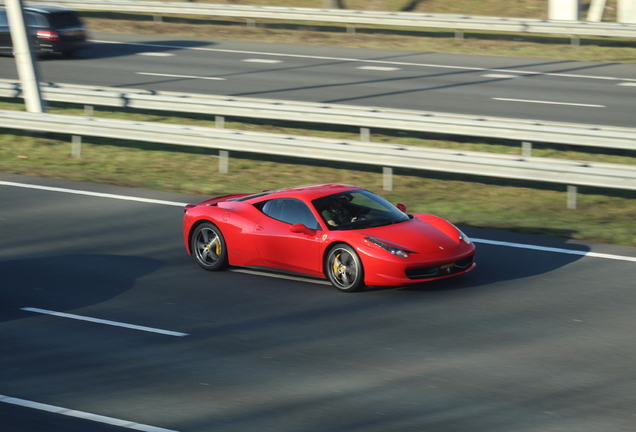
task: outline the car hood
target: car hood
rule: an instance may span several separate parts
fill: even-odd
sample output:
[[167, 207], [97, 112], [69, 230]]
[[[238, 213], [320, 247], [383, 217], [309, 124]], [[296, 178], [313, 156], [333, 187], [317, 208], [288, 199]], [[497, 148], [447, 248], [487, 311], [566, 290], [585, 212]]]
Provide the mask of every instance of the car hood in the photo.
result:
[[445, 222], [444, 231], [428, 223], [417, 218], [414, 218], [401, 223], [374, 228], [359, 230], [358, 232], [365, 237], [370, 236], [375, 238], [385, 243], [411, 252], [420, 253], [432, 253], [450, 249], [459, 246], [461, 241], [457, 229], [449, 223]]

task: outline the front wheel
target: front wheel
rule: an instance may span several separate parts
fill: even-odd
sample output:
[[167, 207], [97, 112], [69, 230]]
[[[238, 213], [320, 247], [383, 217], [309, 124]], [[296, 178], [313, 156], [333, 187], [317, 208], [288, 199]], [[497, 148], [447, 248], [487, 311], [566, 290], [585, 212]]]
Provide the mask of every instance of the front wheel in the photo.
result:
[[345, 292], [353, 292], [363, 288], [363, 268], [359, 257], [353, 248], [345, 244], [340, 244], [332, 248], [327, 255], [325, 262], [325, 271], [330, 281], [336, 289]]
[[197, 263], [203, 268], [210, 271], [215, 271], [226, 267], [228, 261], [226, 244], [223, 236], [219, 228], [209, 222], [205, 222], [198, 226], [193, 233], [191, 239], [191, 251]]

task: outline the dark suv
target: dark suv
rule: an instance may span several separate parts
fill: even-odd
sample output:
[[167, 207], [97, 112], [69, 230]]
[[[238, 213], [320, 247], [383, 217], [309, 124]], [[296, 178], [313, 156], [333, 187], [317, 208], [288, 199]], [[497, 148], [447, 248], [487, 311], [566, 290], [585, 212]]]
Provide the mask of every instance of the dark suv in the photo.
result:
[[[65, 8], [50, 6], [30, 6], [24, 8], [25, 22], [29, 34], [33, 39], [32, 46], [35, 54], [56, 53], [69, 55], [86, 45], [87, 33], [84, 25], [75, 12]], [[0, 53], [13, 55], [13, 49], [6, 8], [0, 8]]]

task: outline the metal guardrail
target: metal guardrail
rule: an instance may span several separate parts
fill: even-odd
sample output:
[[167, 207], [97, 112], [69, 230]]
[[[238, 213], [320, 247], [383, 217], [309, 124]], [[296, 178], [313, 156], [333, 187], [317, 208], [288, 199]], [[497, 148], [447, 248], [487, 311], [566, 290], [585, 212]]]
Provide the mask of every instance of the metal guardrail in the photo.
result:
[[[375, 128], [490, 138], [517, 140], [528, 143], [547, 143], [619, 149], [636, 150], [636, 128], [624, 128], [594, 125], [589, 125], [449, 114], [431, 112], [370, 107], [222, 96], [74, 85], [68, 84], [51, 84], [41, 83], [41, 90], [45, 100], [90, 105], [122, 107], [223, 116], [306, 122], [335, 125], [344, 125], [370, 129]], [[21, 97], [19, 82], [12, 80], [0, 80], [0, 97], [13, 98]]]
[[600, 36], [632, 38], [636, 36], [636, 25], [616, 23], [600, 23], [580, 21], [566, 21], [535, 19], [477, 16], [453, 14], [437, 14], [406, 12], [384, 12], [352, 10], [237, 5], [201, 4], [186, 2], [131, 1], [120, 0], [46, 0], [36, 2], [40, 4], [58, 4], [81, 10], [119, 12], [138, 12], [150, 14], [200, 15], [255, 19], [325, 22], [334, 23], [427, 28], [440, 28], [460, 30], [478, 30], [503, 32], [557, 34], [572, 36]]
[[313, 138], [222, 129], [171, 125], [161, 123], [107, 120], [98, 118], [48, 114], [37, 114], [18, 111], [0, 110], [0, 127], [6, 128], [141, 141], [177, 145], [204, 147], [224, 151], [235, 151], [331, 161], [345, 161], [378, 166], [454, 173], [575, 185], [636, 190], [636, 167], [628, 165], [582, 162], [543, 158], [521, 158], [517, 156], [373, 143]]

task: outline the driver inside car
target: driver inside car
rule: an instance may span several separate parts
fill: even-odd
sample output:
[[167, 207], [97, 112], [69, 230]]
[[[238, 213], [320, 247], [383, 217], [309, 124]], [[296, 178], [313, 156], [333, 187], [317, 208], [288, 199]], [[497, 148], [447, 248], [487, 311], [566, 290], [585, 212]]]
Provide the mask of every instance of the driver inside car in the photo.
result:
[[337, 198], [333, 198], [329, 200], [328, 205], [321, 213], [321, 214], [328, 225], [333, 226], [337, 226], [343, 223], [351, 222], [355, 222], [358, 218], [352, 216], [350, 212], [345, 208], [343, 207], [341, 202]]

